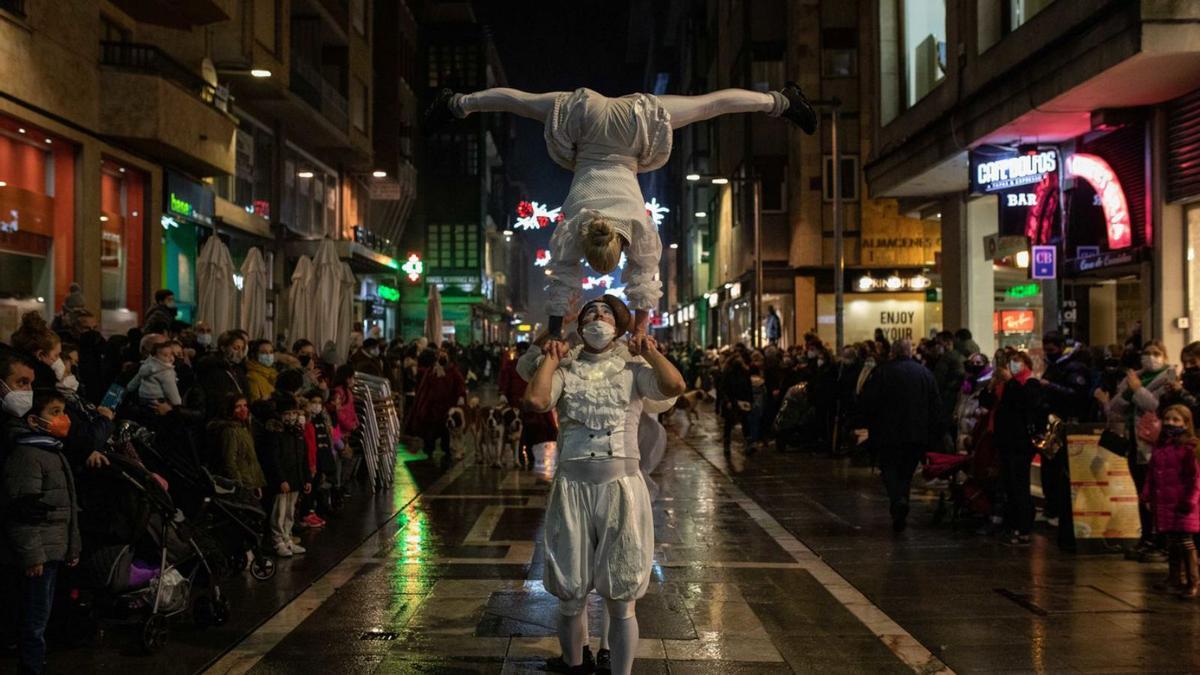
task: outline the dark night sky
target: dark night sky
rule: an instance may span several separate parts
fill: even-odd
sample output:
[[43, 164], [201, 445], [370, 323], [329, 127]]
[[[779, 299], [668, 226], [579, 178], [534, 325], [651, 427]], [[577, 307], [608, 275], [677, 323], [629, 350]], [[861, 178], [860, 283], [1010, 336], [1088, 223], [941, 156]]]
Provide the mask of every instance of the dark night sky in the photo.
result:
[[[621, 0], [497, 0], [476, 2], [479, 20], [491, 26], [495, 43], [510, 87], [533, 92], [571, 90], [585, 86], [611, 96], [638, 91], [642, 85], [642, 65], [627, 63], [628, 2]], [[565, 200], [572, 175], [556, 165], [547, 155], [541, 124], [533, 120], [516, 119], [516, 140], [506, 161], [509, 176], [524, 185], [528, 192], [526, 198], [557, 206]], [[543, 282], [540, 267], [530, 276], [529, 306], [533, 320], [542, 320]], [[516, 239], [529, 249], [531, 260], [535, 249], [548, 247], [551, 228], [536, 232], [517, 232]]]

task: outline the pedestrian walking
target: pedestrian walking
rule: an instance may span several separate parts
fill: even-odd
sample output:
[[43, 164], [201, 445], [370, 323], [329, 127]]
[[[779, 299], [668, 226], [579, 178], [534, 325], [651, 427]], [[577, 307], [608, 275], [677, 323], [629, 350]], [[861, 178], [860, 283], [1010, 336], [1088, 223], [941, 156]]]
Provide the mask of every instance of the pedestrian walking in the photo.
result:
[[864, 390], [864, 410], [868, 411], [869, 437], [877, 452], [881, 475], [889, 500], [893, 529], [897, 534], [906, 530], [912, 479], [917, 467], [927, 451], [938, 441], [940, 432], [940, 398], [932, 373], [913, 359], [912, 344], [905, 338], [891, 344], [891, 359], [876, 367]]

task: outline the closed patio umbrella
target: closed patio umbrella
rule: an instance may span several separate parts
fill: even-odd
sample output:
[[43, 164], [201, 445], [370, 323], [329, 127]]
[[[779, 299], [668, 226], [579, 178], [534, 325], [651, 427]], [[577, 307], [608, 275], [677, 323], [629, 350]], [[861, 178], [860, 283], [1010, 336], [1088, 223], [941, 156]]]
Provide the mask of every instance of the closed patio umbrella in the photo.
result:
[[309, 334], [311, 323], [309, 318], [312, 310], [312, 291], [315, 279], [314, 269], [312, 261], [308, 256], [300, 256], [292, 275], [289, 291], [289, 313], [288, 341], [292, 342], [303, 338], [312, 341], [313, 337]]
[[313, 261], [315, 281], [312, 292], [314, 311], [309, 317], [313, 324], [310, 338], [316, 345], [324, 345], [328, 340], [339, 344], [337, 332], [339, 319], [342, 278], [342, 263], [338, 257], [335, 244], [331, 239], [325, 239], [320, 243]]
[[430, 346], [437, 347], [441, 345], [442, 339], [442, 310], [440, 294], [437, 284], [430, 283], [426, 314], [424, 336], [430, 341]]
[[339, 301], [337, 306], [336, 339], [339, 357], [344, 361], [349, 357], [350, 336], [354, 323], [354, 290], [358, 282], [349, 264], [342, 261], [341, 269]]
[[237, 290], [233, 281], [234, 268], [228, 249], [218, 236], [213, 235], [208, 238], [197, 260], [197, 281], [199, 293], [197, 320], [206, 321], [217, 335], [235, 327], [237, 320]]
[[271, 331], [267, 321], [267, 291], [268, 277], [266, 264], [259, 249], [255, 247], [249, 250], [240, 270], [243, 279], [242, 300], [240, 318], [240, 326], [249, 333], [251, 339], [271, 339]]

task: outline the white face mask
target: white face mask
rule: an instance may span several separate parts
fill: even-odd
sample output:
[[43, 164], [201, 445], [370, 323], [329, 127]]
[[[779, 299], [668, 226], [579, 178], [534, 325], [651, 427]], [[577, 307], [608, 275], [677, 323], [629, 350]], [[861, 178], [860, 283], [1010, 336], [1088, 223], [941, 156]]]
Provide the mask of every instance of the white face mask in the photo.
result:
[[13, 416], [19, 418], [23, 418], [31, 410], [33, 401], [33, 391], [14, 391], [8, 390], [5, 386], [6, 393], [3, 398], [2, 406], [4, 411]]
[[595, 320], [585, 325], [582, 330], [582, 336], [586, 344], [594, 350], [601, 350], [608, 346], [612, 341], [615, 333], [615, 327], [609, 323], [599, 320]]
[[1009, 370], [1011, 374], [1015, 376], [1019, 374], [1023, 371], [1024, 367], [1024, 363], [1017, 361], [1013, 361], [1009, 363]]
[[209, 333], [201, 333], [196, 336], [196, 340], [197, 344], [201, 346], [206, 347], [210, 346], [212, 342], [212, 335]]
[[58, 358], [50, 365], [56, 377], [56, 380], [62, 380], [66, 373], [66, 367], [61, 358]]
[[57, 388], [61, 393], [68, 394], [74, 394], [78, 389], [79, 383], [75, 375], [68, 375], [57, 383]]
[[1154, 355], [1143, 355], [1141, 358], [1141, 362], [1144, 370], [1156, 371], [1162, 369], [1164, 365], [1164, 361], [1163, 357]]

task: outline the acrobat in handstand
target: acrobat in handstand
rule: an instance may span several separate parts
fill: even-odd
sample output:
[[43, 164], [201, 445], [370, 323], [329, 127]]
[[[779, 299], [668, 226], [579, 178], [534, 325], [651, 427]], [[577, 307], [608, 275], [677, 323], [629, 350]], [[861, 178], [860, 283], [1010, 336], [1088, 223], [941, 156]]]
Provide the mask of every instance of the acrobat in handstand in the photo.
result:
[[625, 294], [635, 312], [633, 336], [644, 334], [650, 311], [662, 296], [658, 273], [663, 243], [648, 216], [636, 174], [661, 168], [670, 157], [673, 130], [724, 114], [759, 112], [786, 118], [809, 135], [816, 130], [817, 116], [797, 85], [789, 82], [781, 91], [762, 92], [732, 88], [698, 96], [633, 94], [611, 99], [585, 87], [575, 91], [534, 94], [508, 88], [493, 88], [469, 94], [457, 94], [444, 89], [430, 109], [428, 122], [434, 125], [479, 112], [505, 112], [543, 121], [548, 152], [557, 163], [575, 174], [562, 210], [565, 220], [557, 226], [551, 240], [549, 324], [551, 334], [559, 336], [571, 293], [580, 287], [582, 257], [598, 274], [608, 274], [617, 267], [623, 251], [627, 258]]

